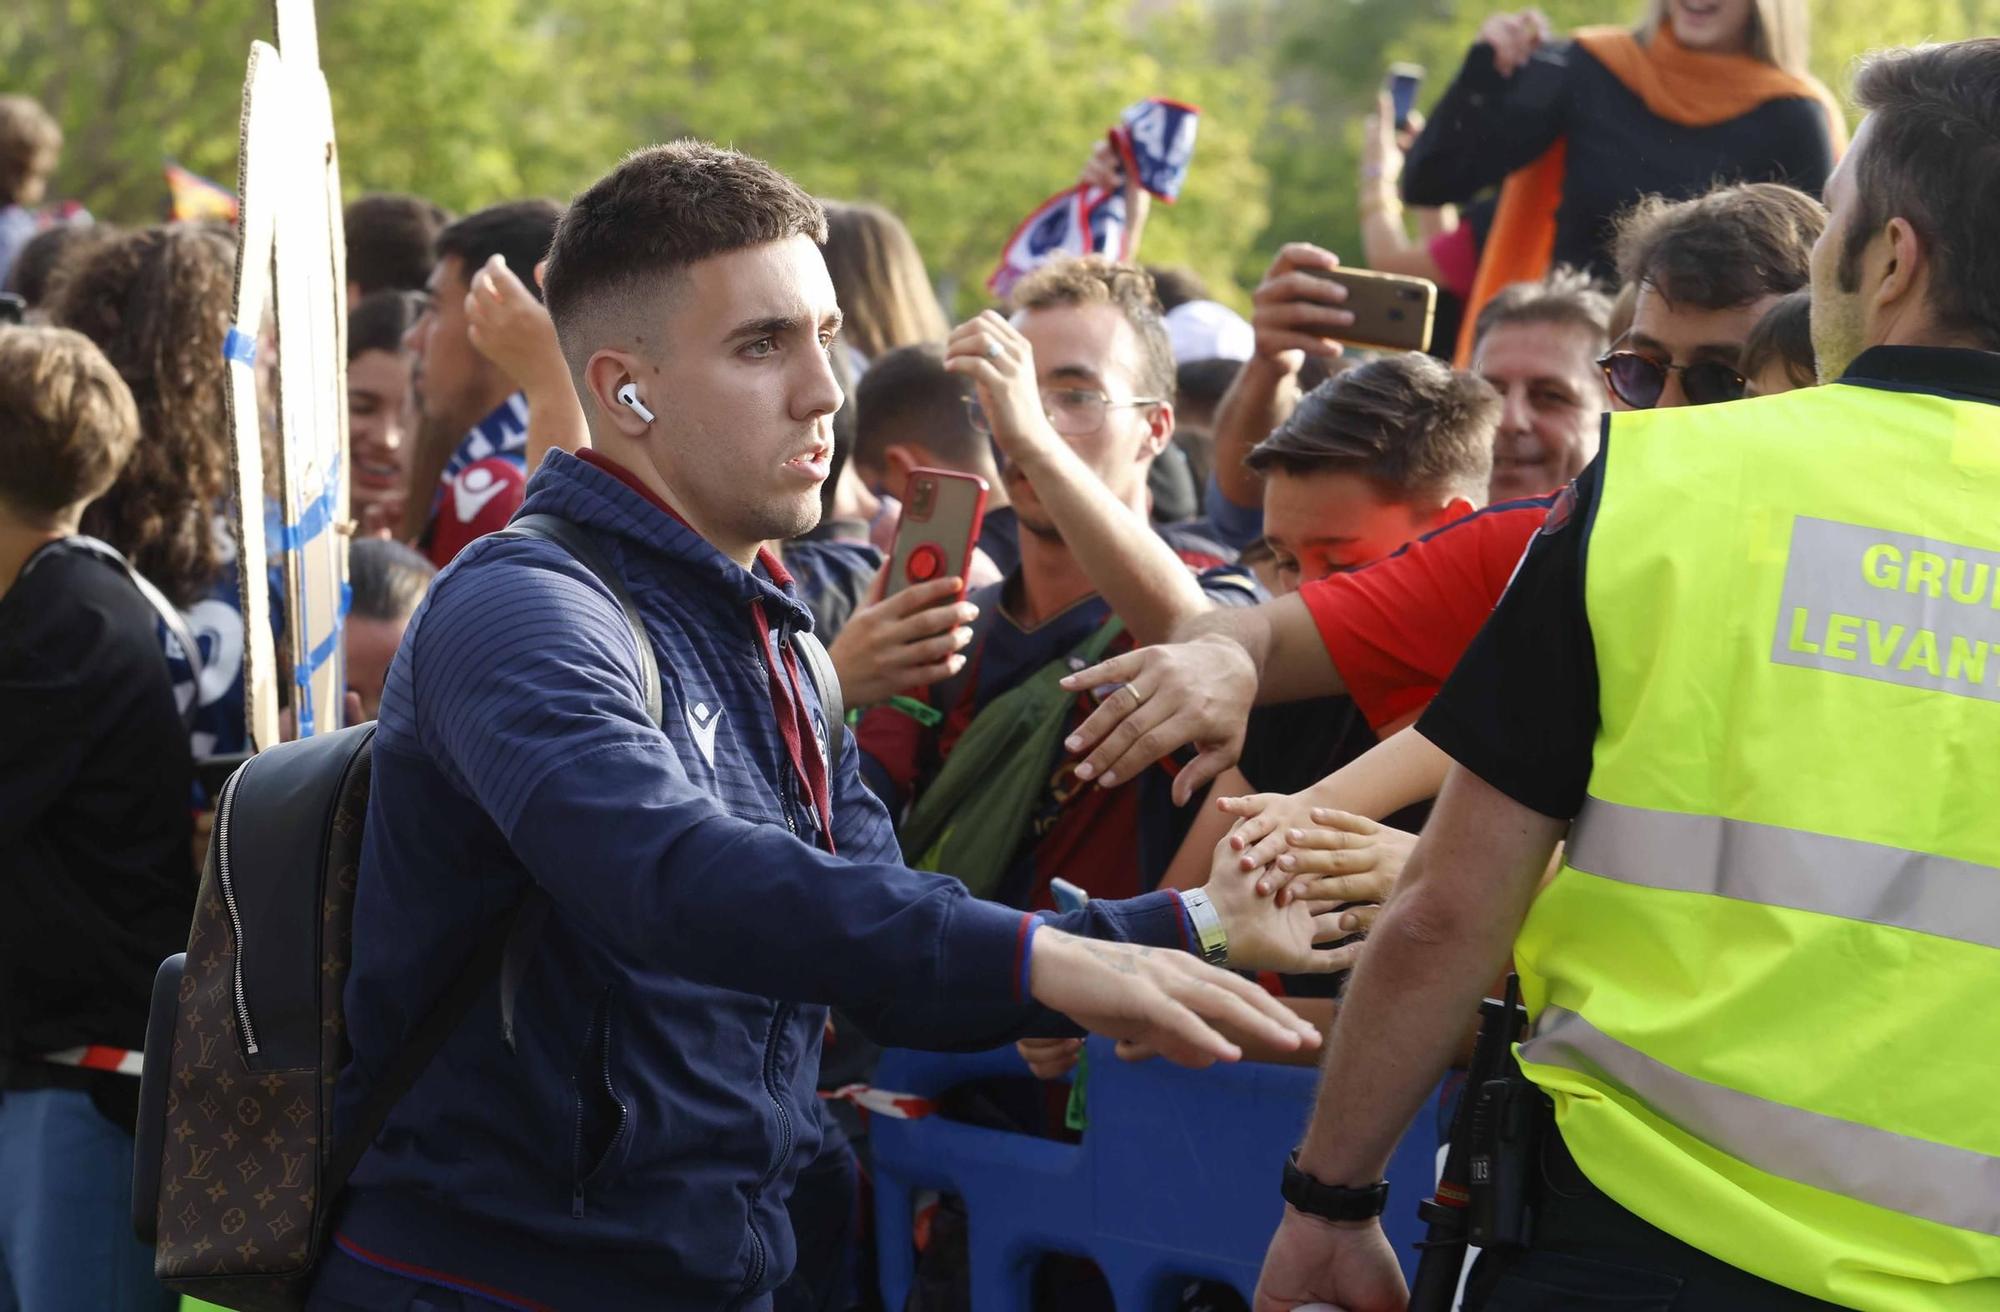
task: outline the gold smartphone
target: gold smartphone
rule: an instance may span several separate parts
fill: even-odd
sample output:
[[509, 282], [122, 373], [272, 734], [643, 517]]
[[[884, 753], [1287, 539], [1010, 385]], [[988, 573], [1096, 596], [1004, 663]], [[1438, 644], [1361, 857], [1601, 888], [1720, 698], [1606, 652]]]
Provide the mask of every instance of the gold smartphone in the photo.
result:
[[1357, 268], [1342, 267], [1334, 270], [1308, 269], [1302, 271], [1339, 284], [1347, 290], [1347, 298], [1342, 307], [1354, 315], [1354, 323], [1341, 332], [1324, 334], [1344, 343], [1390, 351], [1426, 351], [1430, 343], [1438, 288], [1428, 279]]

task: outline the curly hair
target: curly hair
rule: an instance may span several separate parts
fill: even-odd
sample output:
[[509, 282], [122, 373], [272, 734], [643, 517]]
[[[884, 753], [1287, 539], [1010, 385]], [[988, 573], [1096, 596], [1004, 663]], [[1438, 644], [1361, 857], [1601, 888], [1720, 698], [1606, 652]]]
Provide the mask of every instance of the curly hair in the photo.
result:
[[140, 415], [140, 439], [111, 489], [85, 509], [81, 529], [118, 547], [138, 570], [180, 606], [192, 605], [211, 585], [220, 569], [212, 518], [227, 489], [230, 455], [224, 339], [232, 315], [235, 254], [231, 240], [209, 228], [174, 225], [134, 231], [94, 247], [64, 266], [52, 294], [51, 318], [94, 340], [130, 388]]
[[1176, 370], [1172, 348], [1152, 276], [1143, 269], [1096, 254], [1047, 262], [1029, 273], [1013, 288], [1009, 299], [1016, 310], [1034, 310], [1102, 304], [1115, 306], [1131, 325], [1141, 350], [1134, 383], [1145, 392], [1171, 402], [1175, 398]]

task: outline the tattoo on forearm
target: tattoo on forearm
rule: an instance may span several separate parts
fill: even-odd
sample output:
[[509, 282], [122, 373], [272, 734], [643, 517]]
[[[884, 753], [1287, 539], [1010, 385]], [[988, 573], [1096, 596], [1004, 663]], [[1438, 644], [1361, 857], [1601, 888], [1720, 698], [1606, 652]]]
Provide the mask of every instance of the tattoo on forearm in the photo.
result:
[[1151, 949], [1138, 948], [1121, 951], [1110, 950], [1093, 943], [1088, 942], [1084, 944], [1086, 952], [1103, 962], [1114, 970], [1127, 975], [1136, 975], [1140, 967], [1136, 958], [1143, 955], [1150, 955]]

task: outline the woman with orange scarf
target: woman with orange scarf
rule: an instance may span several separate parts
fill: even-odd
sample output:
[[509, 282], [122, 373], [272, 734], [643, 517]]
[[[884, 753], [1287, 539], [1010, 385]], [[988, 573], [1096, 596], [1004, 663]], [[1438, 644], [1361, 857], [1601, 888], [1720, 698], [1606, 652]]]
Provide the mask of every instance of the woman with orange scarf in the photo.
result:
[[1463, 357], [1479, 306], [1505, 285], [1539, 278], [1555, 263], [1611, 274], [1608, 246], [1615, 216], [1646, 193], [1686, 199], [1729, 181], [1779, 181], [1818, 194], [1846, 140], [1844, 119], [1828, 90], [1804, 71], [1808, 22], [1804, 0], [1653, 0], [1650, 14], [1638, 28], [1586, 28], [1567, 41], [1555, 41], [1539, 11], [1490, 18], [1405, 163], [1402, 194], [1411, 205], [1459, 203], [1500, 184], [1499, 208], [1487, 238], [1459, 346]]

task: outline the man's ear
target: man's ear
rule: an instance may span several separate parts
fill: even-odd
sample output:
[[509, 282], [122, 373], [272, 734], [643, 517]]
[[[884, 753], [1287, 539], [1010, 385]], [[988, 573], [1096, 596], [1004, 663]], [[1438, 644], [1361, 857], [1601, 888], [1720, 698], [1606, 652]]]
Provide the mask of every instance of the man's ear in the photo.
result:
[[1461, 495], [1451, 497], [1427, 516], [1413, 515], [1413, 521], [1418, 527], [1419, 535], [1454, 522], [1474, 512], [1478, 507], [1467, 497]]
[[1137, 458], [1142, 461], [1154, 459], [1160, 455], [1171, 442], [1175, 427], [1175, 417], [1172, 403], [1162, 402], [1148, 407], [1147, 430]]
[[606, 348], [594, 353], [585, 366], [583, 381], [586, 397], [593, 402], [602, 420], [621, 435], [636, 441], [646, 438], [651, 422], [620, 400], [617, 394], [629, 385], [634, 387], [637, 399], [656, 415], [664, 411], [663, 398], [650, 394], [644, 378], [658, 378], [630, 353]]
[[920, 449], [910, 444], [893, 444], [885, 448], [883, 457], [885, 470], [884, 491], [900, 500], [905, 499], [908, 480], [912, 471], [925, 465], [930, 457]]
[[1929, 272], [1928, 252], [1909, 221], [1901, 217], [1892, 217], [1882, 231], [1884, 259], [1873, 298], [1877, 306], [1885, 310], [1902, 303], [1915, 304], [1910, 298], [1921, 297]]

